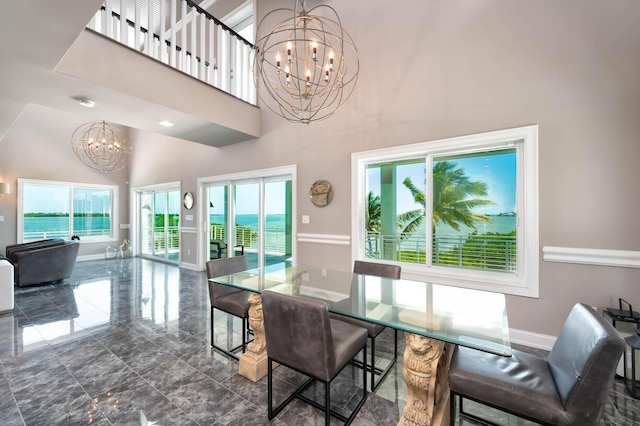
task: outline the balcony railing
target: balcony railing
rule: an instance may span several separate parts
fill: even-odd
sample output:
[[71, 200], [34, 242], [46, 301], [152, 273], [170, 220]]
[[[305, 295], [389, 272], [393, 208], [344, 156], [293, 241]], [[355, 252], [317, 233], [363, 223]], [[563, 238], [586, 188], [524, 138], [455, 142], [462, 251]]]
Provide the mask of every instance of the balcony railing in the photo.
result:
[[[284, 228], [266, 228], [264, 231], [264, 246], [265, 252], [271, 253], [284, 254], [287, 252], [286, 247], [286, 232]], [[236, 226], [235, 231], [235, 246], [243, 246], [247, 249], [258, 248], [258, 234], [256, 230], [245, 226]], [[212, 223], [210, 231], [211, 241], [226, 241], [226, 228]]]
[[[190, 0], [148, 0], [143, 7], [143, 0], [133, 0], [133, 8], [127, 8], [132, 0], [106, 0], [104, 4], [88, 24], [89, 28], [189, 75], [254, 105], [256, 104], [256, 93], [252, 78], [250, 63], [250, 55], [253, 45]], [[159, 10], [159, 16], [154, 18], [154, 10]]]
[[[515, 236], [507, 235], [455, 235], [439, 234], [432, 237], [432, 264], [442, 266], [454, 266], [473, 269], [479, 269], [515, 273], [517, 269], [517, 245]], [[415, 263], [426, 263], [426, 236], [408, 235], [385, 235], [369, 231], [364, 245], [369, 258], [391, 259]]]

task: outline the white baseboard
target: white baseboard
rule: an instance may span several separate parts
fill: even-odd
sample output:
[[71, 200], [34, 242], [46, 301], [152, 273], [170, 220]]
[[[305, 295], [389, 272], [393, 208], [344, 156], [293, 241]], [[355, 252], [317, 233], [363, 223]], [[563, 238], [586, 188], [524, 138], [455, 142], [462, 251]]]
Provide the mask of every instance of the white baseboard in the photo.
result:
[[556, 336], [554, 336], [537, 333], [516, 329], [510, 329], [511, 344], [512, 343], [523, 345], [539, 349], [550, 351], [556, 340]]
[[81, 255], [77, 255], [76, 261], [80, 261], [99, 260], [105, 260], [105, 254], [103, 253], [101, 254]]

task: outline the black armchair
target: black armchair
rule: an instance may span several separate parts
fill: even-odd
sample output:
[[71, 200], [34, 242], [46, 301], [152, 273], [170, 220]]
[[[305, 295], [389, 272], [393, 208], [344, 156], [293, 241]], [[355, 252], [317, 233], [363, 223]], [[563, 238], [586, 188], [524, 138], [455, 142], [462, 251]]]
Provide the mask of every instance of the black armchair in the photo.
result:
[[[376, 367], [375, 340], [386, 328], [385, 326], [333, 313], [329, 313], [331, 318], [347, 322], [354, 325], [367, 329], [368, 336], [371, 340], [371, 364], [365, 366], [371, 373], [371, 391], [375, 391], [380, 385], [395, 364], [398, 352], [398, 340], [397, 329], [394, 329], [394, 353], [393, 358], [387, 366], [383, 369]], [[396, 265], [392, 265], [360, 261], [354, 261], [354, 273], [377, 276], [385, 278], [400, 279], [401, 273], [401, 267]], [[376, 374], [380, 376], [376, 382], [375, 378]]]
[[[330, 383], [360, 350], [364, 350], [366, 363], [366, 352], [367, 330], [341, 321], [330, 319], [326, 303], [321, 301], [301, 297], [282, 294], [265, 290], [262, 294], [262, 302], [265, 334], [268, 347], [268, 420], [273, 419], [286, 405], [296, 397], [324, 411], [325, 415], [325, 424], [329, 426], [331, 414], [349, 425], [367, 398], [366, 369], [363, 368], [363, 395], [354, 410], [348, 418], [330, 409]], [[272, 392], [272, 373], [274, 361], [310, 377], [306, 382], [277, 407], [273, 409]], [[303, 395], [303, 392], [315, 379], [324, 383], [325, 393], [324, 406]]]
[[471, 417], [475, 417], [463, 412], [462, 402], [464, 397], [544, 425], [577, 426], [596, 425], [602, 414], [609, 390], [615, 375], [615, 370], [624, 348], [624, 340], [612, 326], [587, 305], [577, 304], [572, 309], [548, 357], [544, 359], [516, 350], [511, 357], [498, 356], [459, 346], [454, 353], [449, 372], [449, 383], [451, 394], [451, 426], [455, 419], [455, 396], [460, 395], [461, 414]]
[[[210, 281], [208, 282], [211, 307], [211, 345], [215, 348], [234, 358], [238, 359], [237, 351], [241, 349], [243, 354], [246, 350], [248, 329], [248, 312], [250, 305], [248, 299], [251, 293], [228, 286]], [[242, 344], [233, 348], [219, 346], [215, 344], [214, 333], [214, 309], [218, 309], [232, 315], [242, 319]], [[208, 261], [206, 265], [208, 279], [243, 271], [248, 269], [248, 264], [245, 256], [238, 256], [236, 257], [225, 258]]]

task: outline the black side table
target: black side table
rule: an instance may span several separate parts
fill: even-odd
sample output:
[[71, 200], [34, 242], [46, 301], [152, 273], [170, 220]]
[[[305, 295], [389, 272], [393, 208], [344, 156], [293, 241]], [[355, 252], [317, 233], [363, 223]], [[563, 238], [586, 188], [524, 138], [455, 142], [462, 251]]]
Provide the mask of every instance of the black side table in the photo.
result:
[[629, 379], [627, 376], [627, 353], [626, 349], [623, 356], [624, 358], [624, 371], [625, 373], [624, 378], [625, 386], [629, 392], [632, 397], [636, 399], [640, 399], [640, 395], [638, 392], [638, 383], [636, 379], [636, 355], [635, 351], [640, 349], [640, 335], [638, 335], [639, 331], [625, 338], [626, 343], [630, 346], [631, 370], [631, 376]]

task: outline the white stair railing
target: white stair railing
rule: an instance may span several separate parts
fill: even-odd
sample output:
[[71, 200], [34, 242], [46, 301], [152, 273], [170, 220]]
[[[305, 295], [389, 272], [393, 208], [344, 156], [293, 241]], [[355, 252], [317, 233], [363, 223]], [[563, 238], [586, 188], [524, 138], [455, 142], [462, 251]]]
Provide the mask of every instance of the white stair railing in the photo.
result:
[[[89, 28], [146, 55], [254, 105], [256, 105], [256, 93], [252, 78], [250, 63], [250, 56], [253, 45], [190, 0], [148, 0], [148, 6], [142, 6], [142, 0], [133, 0], [133, 7], [128, 0], [107, 0], [88, 24]], [[156, 18], [153, 10], [159, 10]]]

